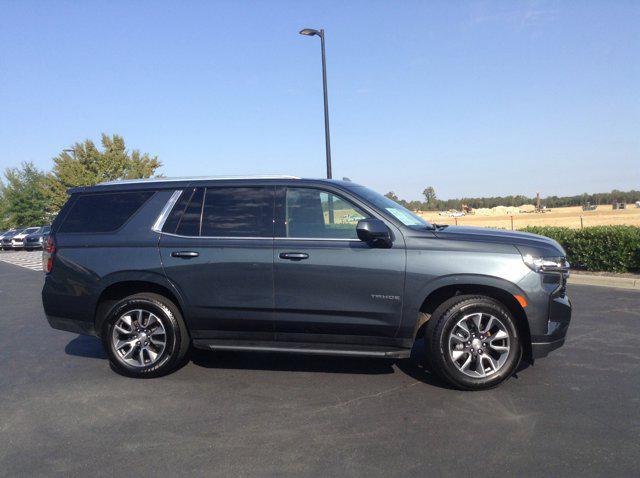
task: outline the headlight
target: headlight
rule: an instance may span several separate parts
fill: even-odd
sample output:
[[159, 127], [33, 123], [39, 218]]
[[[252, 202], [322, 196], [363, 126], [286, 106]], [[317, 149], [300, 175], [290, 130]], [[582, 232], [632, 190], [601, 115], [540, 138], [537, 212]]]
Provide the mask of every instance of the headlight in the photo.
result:
[[535, 257], [529, 254], [523, 255], [523, 260], [527, 266], [536, 272], [565, 272], [569, 270], [570, 264], [567, 262], [565, 257]]

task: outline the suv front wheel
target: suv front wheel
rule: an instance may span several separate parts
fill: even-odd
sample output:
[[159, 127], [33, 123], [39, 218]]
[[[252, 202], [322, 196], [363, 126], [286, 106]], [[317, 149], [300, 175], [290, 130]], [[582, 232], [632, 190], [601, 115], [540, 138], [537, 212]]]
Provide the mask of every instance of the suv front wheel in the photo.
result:
[[112, 307], [103, 324], [102, 331], [103, 344], [108, 355], [111, 367], [117, 372], [126, 376], [142, 378], [150, 378], [168, 374], [175, 370], [183, 363], [190, 346], [190, 339], [179, 310], [174, 303], [162, 295], [151, 293], [139, 293], [120, 300]]
[[513, 317], [506, 307], [492, 298], [484, 296], [460, 295], [447, 300], [436, 309], [427, 323], [425, 338], [426, 342], [428, 366], [432, 371], [457, 388], [469, 390], [479, 390], [494, 387], [512, 375], [520, 360], [522, 351], [518, 332]]

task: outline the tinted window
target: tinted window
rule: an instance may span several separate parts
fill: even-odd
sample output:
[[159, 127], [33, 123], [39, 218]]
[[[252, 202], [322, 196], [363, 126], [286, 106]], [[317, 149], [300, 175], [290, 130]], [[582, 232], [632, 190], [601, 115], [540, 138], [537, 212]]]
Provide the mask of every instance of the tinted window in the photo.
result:
[[70, 232], [81, 233], [114, 231], [121, 227], [154, 193], [149, 191], [142, 191], [138, 192], [127, 192], [81, 195], [76, 200], [60, 228], [60, 232]]
[[216, 237], [273, 237], [274, 189], [265, 187], [226, 187], [222, 188], [207, 188], [203, 214], [202, 235]]
[[340, 197], [322, 190], [301, 188], [288, 188], [286, 198], [286, 227], [287, 237], [318, 238], [357, 239], [356, 226], [359, 220], [370, 216], [346, 200]]
[[181, 218], [191, 199], [196, 189], [194, 188], [183, 190], [180, 197], [174, 206], [167, 218], [162, 229], [162, 232], [175, 233]]
[[178, 222], [176, 233], [180, 235], [191, 236], [198, 236], [200, 233], [200, 222], [202, 211], [202, 204], [204, 189], [202, 188], [197, 188], [193, 192], [186, 210]]

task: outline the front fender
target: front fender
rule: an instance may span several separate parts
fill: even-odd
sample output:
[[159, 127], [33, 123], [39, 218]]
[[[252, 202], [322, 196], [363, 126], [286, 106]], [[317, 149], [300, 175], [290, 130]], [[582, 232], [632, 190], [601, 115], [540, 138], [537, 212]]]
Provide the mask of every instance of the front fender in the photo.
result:
[[421, 284], [417, 284], [409, 296], [410, 300], [405, 300], [403, 310], [403, 317], [399, 333], [400, 337], [412, 337], [418, 325], [420, 309], [427, 298], [436, 291], [445, 287], [460, 286], [477, 286], [490, 287], [504, 291], [512, 295], [519, 295], [527, 299], [527, 294], [516, 284], [503, 278], [488, 275], [478, 274], [452, 274], [438, 277]]

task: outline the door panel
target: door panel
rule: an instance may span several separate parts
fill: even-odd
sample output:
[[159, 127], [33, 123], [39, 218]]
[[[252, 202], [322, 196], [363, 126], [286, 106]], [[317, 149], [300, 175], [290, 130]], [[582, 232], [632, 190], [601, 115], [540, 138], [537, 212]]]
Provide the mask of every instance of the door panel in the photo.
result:
[[256, 332], [261, 339], [273, 339], [273, 316], [274, 300], [273, 267], [274, 187], [238, 187], [220, 186], [186, 190], [168, 218], [159, 243], [160, 252], [165, 274], [176, 286], [184, 298], [187, 309], [186, 314], [190, 327], [198, 337], [219, 337], [213, 331], [225, 331], [230, 338], [233, 332]]
[[[360, 241], [276, 240], [274, 252], [275, 269], [275, 310], [276, 332], [292, 333], [382, 336], [393, 337], [400, 323], [405, 270], [405, 251], [403, 247], [388, 249], [375, 249]], [[297, 261], [280, 258], [282, 253], [303, 253], [308, 255], [307, 259]]]
[[405, 251], [403, 238], [399, 230], [390, 224], [395, 240], [391, 249], [376, 249], [356, 239], [355, 226], [359, 220], [372, 214], [352, 204], [347, 198], [322, 190], [310, 188], [288, 188], [279, 195], [277, 218], [282, 224], [278, 228], [284, 237], [275, 238], [274, 251], [275, 308], [276, 338], [280, 334], [326, 334], [329, 341], [341, 340], [338, 336], [394, 337], [400, 323], [405, 272]]
[[[201, 330], [215, 330], [273, 332], [273, 239], [249, 239], [182, 237], [163, 234], [160, 243], [160, 250], [162, 261], [166, 275], [179, 289], [189, 307], [190, 328]], [[199, 256], [189, 258], [173, 257], [172, 252], [195, 252]]]

